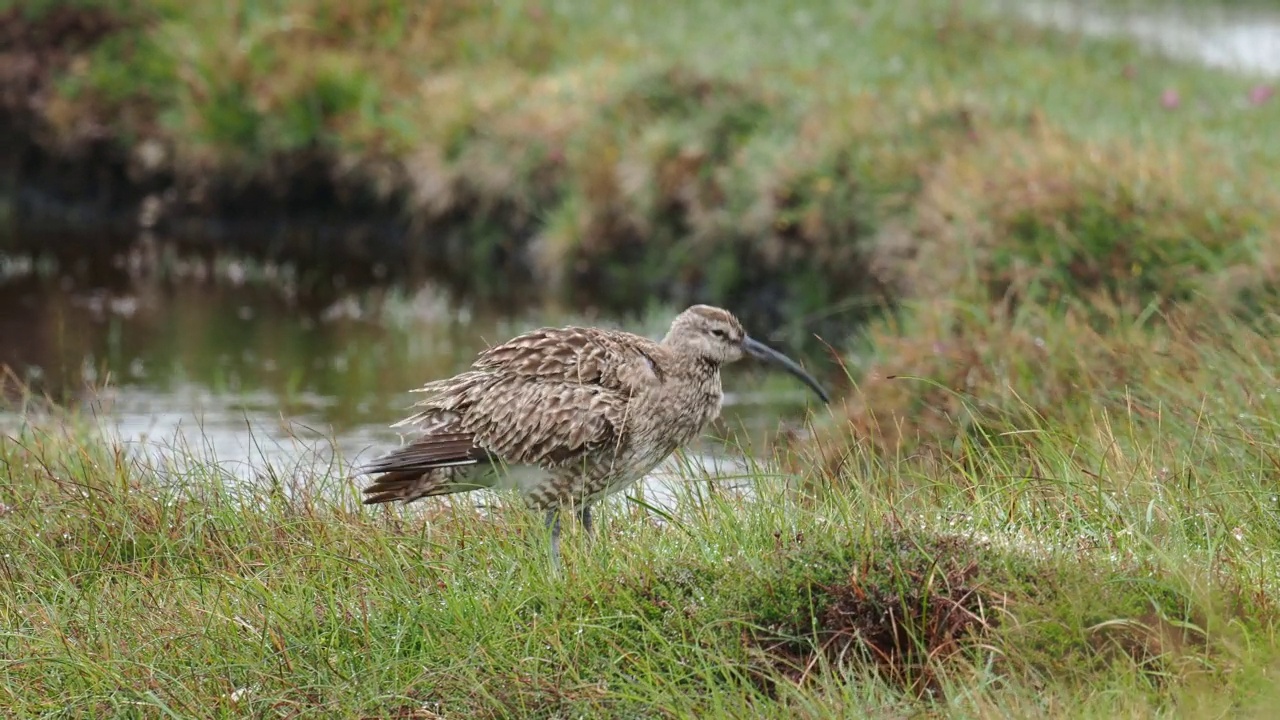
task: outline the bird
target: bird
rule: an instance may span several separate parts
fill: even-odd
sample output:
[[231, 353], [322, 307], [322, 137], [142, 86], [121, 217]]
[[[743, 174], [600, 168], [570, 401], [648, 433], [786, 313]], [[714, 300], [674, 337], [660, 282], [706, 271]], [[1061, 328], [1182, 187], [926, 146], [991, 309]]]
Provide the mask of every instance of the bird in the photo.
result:
[[[798, 378], [826, 404], [831, 397], [817, 380], [792, 359], [747, 335], [741, 322], [726, 309], [698, 303], [677, 314], [661, 341], [619, 330], [575, 326], [534, 329], [480, 352], [468, 369], [453, 376], [429, 382], [414, 391], [424, 396], [412, 406], [412, 414], [391, 426], [408, 430], [405, 444], [360, 469], [374, 480], [362, 490], [363, 504], [408, 503], [424, 498], [483, 489], [517, 489], [528, 505], [545, 513], [553, 567], [560, 567], [560, 512], [575, 511], [587, 536], [593, 534], [592, 506], [641, 479], [679, 448], [693, 440], [720, 414], [723, 397], [720, 368], [748, 355], [774, 364]], [[515, 475], [500, 472], [505, 467], [525, 467], [538, 472]]]

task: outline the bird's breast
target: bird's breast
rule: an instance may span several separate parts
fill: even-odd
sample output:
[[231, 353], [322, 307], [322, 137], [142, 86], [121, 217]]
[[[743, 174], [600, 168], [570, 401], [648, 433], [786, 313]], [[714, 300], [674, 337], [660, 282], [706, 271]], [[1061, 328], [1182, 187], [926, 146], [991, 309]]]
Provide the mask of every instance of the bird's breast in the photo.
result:
[[719, 415], [723, 398], [720, 384], [716, 378], [690, 382], [674, 378], [657, 387], [643, 398], [636, 409], [641, 413], [650, 432], [669, 436], [679, 444], [683, 444], [697, 435], [707, 423], [711, 422]]

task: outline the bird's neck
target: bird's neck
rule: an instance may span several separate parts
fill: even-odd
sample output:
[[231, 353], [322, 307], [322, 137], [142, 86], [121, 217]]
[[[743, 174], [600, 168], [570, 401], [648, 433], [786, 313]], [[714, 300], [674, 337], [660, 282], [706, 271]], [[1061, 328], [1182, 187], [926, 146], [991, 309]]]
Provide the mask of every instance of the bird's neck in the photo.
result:
[[710, 376], [718, 376], [722, 363], [716, 360], [702, 356], [693, 356], [693, 365], [699, 375]]
[[664, 341], [661, 345], [671, 359], [676, 363], [694, 371], [713, 370], [718, 369], [719, 363], [714, 360], [694, 351], [690, 347], [680, 344]]
[[705, 355], [697, 351], [691, 346], [681, 342], [673, 342], [669, 336], [661, 343], [671, 355], [678, 359], [679, 363], [683, 365], [691, 375], [702, 377], [717, 376], [723, 363], [719, 360]]

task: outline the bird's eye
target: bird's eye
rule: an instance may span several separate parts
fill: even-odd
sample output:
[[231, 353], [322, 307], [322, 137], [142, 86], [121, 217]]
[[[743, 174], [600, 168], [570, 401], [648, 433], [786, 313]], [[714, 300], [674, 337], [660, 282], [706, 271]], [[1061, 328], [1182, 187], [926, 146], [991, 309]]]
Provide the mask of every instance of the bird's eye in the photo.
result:
[[712, 330], [712, 333], [716, 338], [728, 340], [728, 334], [725, 330], [718, 328]]

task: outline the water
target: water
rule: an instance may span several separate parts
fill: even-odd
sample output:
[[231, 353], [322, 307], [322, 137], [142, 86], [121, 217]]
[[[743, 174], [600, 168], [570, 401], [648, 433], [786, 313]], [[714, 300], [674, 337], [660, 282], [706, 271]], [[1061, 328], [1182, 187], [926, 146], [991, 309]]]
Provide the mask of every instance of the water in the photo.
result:
[[1010, 5], [1033, 22], [1058, 29], [1096, 37], [1132, 39], [1147, 49], [1175, 58], [1194, 61], [1226, 70], [1265, 76], [1280, 76], [1280, 10], [1274, 5], [1231, 4], [1225, 5], [1161, 2], [1108, 2], [1073, 0], [1031, 0]]
[[[534, 308], [516, 316], [458, 305], [428, 287], [415, 293], [371, 292], [312, 301], [294, 298], [285, 286], [244, 281], [244, 272], [231, 272], [218, 279], [125, 280], [88, 287], [26, 273], [0, 280], [0, 366], [11, 369], [0, 414], [0, 428], [11, 431], [21, 423], [23, 398], [35, 393], [95, 416], [102, 430], [152, 458], [187, 454], [216, 461], [236, 477], [251, 478], [272, 467], [277, 474], [296, 475], [364, 461], [397, 446], [400, 438], [388, 425], [404, 416], [415, 397], [409, 390], [428, 380], [459, 372], [483, 347], [533, 327], [578, 322], [618, 324]], [[752, 371], [727, 374], [725, 419], [717, 431], [751, 447], [763, 448], [784, 421], [799, 424], [805, 407], [803, 387]], [[742, 452], [710, 438], [691, 449], [684, 461], [693, 465], [693, 475], [733, 475], [742, 469]], [[646, 498], [669, 498], [671, 476], [689, 477], [689, 470], [676, 470], [674, 460], [647, 483]], [[660, 336], [669, 315], [644, 323], [626, 323], [636, 331]]]

